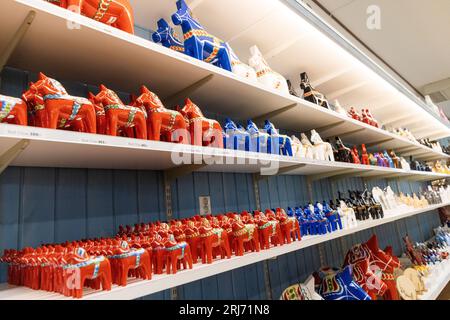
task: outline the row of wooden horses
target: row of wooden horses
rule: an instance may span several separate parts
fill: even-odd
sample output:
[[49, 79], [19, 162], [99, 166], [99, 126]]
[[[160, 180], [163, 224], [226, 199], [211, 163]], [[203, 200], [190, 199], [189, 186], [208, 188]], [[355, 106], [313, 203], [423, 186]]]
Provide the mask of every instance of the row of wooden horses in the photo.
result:
[[32, 289], [54, 292], [77, 298], [82, 298], [84, 286], [94, 289], [111, 290], [111, 285], [127, 286], [129, 277], [150, 280], [153, 274], [174, 274], [182, 267], [191, 269], [200, 258], [202, 263], [212, 263], [217, 256], [230, 259], [233, 252], [236, 256], [241, 256], [248, 251], [256, 252], [260, 250], [302, 240], [297, 219], [288, 217], [284, 210], [278, 208], [275, 212], [269, 209], [264, 213], [256, 210], [253, 215], [246, 212], [240, 214], [232, 213], [225, 215], [201, 217], [197, 216], [190, 219], [173, 220], [168, 223], [160, 223], [138, 224], [133, 227], [121, 227], [117, 237], [68, 242], [63, 244], [44, 245], [36, 249], [28, 248], [21, 250], [6, 250], [0, 261], [8, 264], [8, 282], [13, 285], [26, 286]]
[[218, 121], [206, 118], [198, 106], [189, 99], [185, 100], [185, 106], [176, 111], [165, 108], [158, 96], [142, 85], [139, 97], [131, 96], [131, 105], [125, 105], [116, 93], [104, 85], [100, 85], [100, 92], [96, 95], [89, 93], [88, 98], [71, 96], [57, 80], [40, 73], [37, 81], [31, 83], [20, 99], [0, 95], [0, 122], [48, 128], [135, 138], [215, 147], [283, 155], [316, 160], [335, 160], [330, 144], [324, 142], [314, 129], [311, 133], [312, 144], [306, 135], [302, 134], [302, 140], [280, 134], [272, 122], [266, 121], [262, 131], [250, 120], [246, 129], [228, 119], [223, 129]]
[[29, 88], [22, 96], [22, 100], [0, 95], [0, 122], [22, 125], [28, 125], [53, 129], [62, 129], [82, 132], [104, 134], [115, 136], [123, 136], [140, 139], [147, 139], [157, 141], [164, 140], [164, 141], [207, 146], [223, 147], [223, 134], [221, 126], [217, 121], [206, 118], [198, 106], [193, 103], [190, 99], [186, 99], [185, 106], [177, 111], [166, 109], [157, 95], [144, 86], [142, 86], [139, 97], [133, 97], [131, 105], [125, 105], [115, 92], [100, 84], [100, 92], [96, 95], [89, 93], [88, 98], [71, 96], [58, 81], [40, 73], [37, 81], [29, 84]]

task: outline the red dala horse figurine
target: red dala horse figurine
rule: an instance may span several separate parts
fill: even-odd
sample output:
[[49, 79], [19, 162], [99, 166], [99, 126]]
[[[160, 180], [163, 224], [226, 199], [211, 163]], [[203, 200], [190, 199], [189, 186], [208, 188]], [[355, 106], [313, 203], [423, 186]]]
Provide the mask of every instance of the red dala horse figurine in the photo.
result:
[[102, 107], [105, 111], [106, 115], [106, 134], [113, 136], [117, 136], [122, 134], [128, 137], [146, 140], [148, 135], [147, 134], [146, 114], [139, 108], [128, 106], [123, 103], [115, 92], [109, 89], [105, 85], [100, 85], [100, 91], [98, 95], [92, 98], [98, 107]]
[[185, 119], [181, 113], [173, 110], [166, 109], [157, 95], [152, 92], [146, 87], [142, 85], [141, 90], [141, 95], [134, 102], [134, 106], [143, 109], [147, 114], [147, 124], [148, 138], [149, 140], [160, 141], [162, 135], [166, 142], [177, 142], [185, 144], [189, 144], [188, 127]]
[[186, 99], [184, 108], [180, 111], [189, 123], [192, 144], [196, 146], [208, 146], [212, 147], [223, 148], [223, 131], [221, 126], [218, 121], [207, 119], [203, 114], [199, 107], [193, 103], [190, 99]]

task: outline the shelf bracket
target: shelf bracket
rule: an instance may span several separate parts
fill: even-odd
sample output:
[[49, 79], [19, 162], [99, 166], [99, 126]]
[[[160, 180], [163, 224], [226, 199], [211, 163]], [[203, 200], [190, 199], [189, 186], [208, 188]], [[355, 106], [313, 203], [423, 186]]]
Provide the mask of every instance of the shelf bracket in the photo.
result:
[[179, 178], [197, 171], [207, 166], [208, 165], [204, 163], [202, 164], [196, 164], [184, 165], [180, 166], [170, 169], [164, 171], [165, 181], [170, 184]]
[[206, 84], [214, 78], [214, 74], [210, 74], [189, 86], [163, 99], [163, 101], [164, 105], [168, 106], [172, 106], [174, 105], [181, 100], [182, 100], [191, 95], [200, 88]]
[[387, 138], [389, 139], [380, 140], [375, 142], [369, 143], [366, 144], [366, 147], [369, 148], [383, 144], [394, 140], [394, 138]]
[[0, 174], [4, 172], [9, 165], [29, 146], [30, 142], [29, 140], [25, 139], [21, 140], [9, 149], [4, 152], [0, 155]]
[[[306, 164], [297, 164], [299, 165], [294, 165], [282, 168], [279, 169], [277, 175], [283, 175], [295, 170], [302, 168], [306, 166]], [[269, 179], [273, 175], [262, 175], [258, 173], [256, 173], [255, 172], [254, 177], [257, 181], [260, 181]]]
[[34, 20], [36, 15], [36, 11], [30, 11], [8, 44], [5, 49], [1, 54], [0, 59], [0, 71], [2, 71], [4, 67], [8, 62], [11, 56], [14, 52], [17, 47], [21, 42], [31, 25]]
[[343, 124], [347, 122], [345, 121], [338, 121], [340, 122], [336, 122], [322, 127], [316, 128], [316, 131], [321, 133], [333, 128], [334, 128]]
[[310, 181], [314, 182], [320, 180], [337, 176], [348, 174], [355, 173], [355, 169], [342, 169], [344, 170], [340, 170], [332, 172], [328, 172], [326, 173], [313, 175], [309, 176]]
[[259, 124], [265, 121], [265, 120], [269, 120], [292, 109], [296, 107], [297, 105], [297, 103], [293, 104], [291, 104], [282, 108], [276, 110], [259, 116], [253, 118], [253, 121], [257, 124]]

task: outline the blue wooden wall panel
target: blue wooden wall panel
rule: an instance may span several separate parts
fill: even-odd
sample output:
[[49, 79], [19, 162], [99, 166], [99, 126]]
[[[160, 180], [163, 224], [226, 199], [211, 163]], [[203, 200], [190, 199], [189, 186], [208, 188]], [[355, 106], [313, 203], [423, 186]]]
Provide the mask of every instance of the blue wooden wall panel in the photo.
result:
[[112, 171], [108, 170], [88, 170], [87, 189], [87, 237], [105, 237], [113, 235], [116, 231], [114, 224], [114, 197], [113, 192], [114, 188]]
[[86, 190], [87, 178], [86, 170], [72, 169], [62, 170], [56, 169], [55, 219], [55, 235], [54, 242], [61, 243], [67, 241], [74, 241], [83, 238], [87, 238], [87, 208], [86, 204], [87, 198]]
[[[29, 246], [34, 247], [38, 246], [44, 243], [52, 243], [55, 239], [55, 196], [56, 192], [55, 181], [55, 169], [25, 168], [24, 173], [22, 192], [21, 220], [21, 228], [19, 242], [19, 247], [25, 247]], [[12, 213], [3, 213], [7, 215]]]
[[166, 220], [165, 210], [164, 195], [163, 178], [161, 172], [147, 171], [139, 171], [138, 174], [138, 222], [143, 222], [145, 223], [156, 220]]
[[[0, 255], [3, 249], [11, 248], [15, 248], [19, 247], [19, 242], [20, 215], [22, 202], [21, 199], [21, 189], [22, 185], [21, 181], [22, 177], [22, 172], [17, 168], [8, 168], [0, 177]], [[7, 282], [6, 271], [6, 266], [0, 263], [0, 283]]]
[[114, 226], [114, 230], [118, 230], [119, 226], [133, 225], [138, 222], [138, 208], [137, 204], [138, 200], [137, 194], [137, 172], [127, 171], [113, 171], [114, 191], [114, 211], [115, 217]]
[[223, 273], [216, 276], [219, 290], [218, 293], [218, 299], [223, 300], [229, 300], [234, 298], [233, 293], [233, 284], [232, 273], [230, 272], [225, 272], [227, 273]]

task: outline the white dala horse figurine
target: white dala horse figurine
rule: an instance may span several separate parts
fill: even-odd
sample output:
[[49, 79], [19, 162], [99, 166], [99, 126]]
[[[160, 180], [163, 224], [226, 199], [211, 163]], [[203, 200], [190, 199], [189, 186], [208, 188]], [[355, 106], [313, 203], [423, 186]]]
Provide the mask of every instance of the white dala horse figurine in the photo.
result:
[[338, 208], [338, 212], [341, 218], [343, 229], [353, 228], [357, 226], [357, 222], [356, 215], [353, 209], [348, 207], [344, 201], [340, 201], [340, 207]]
[[292, 141], [292, 145], [293, 155], [295, 158], [302, 159], [306, 158], [306, 153], [307, 149], [295, 135], [294, 135], [291, 137]]
[[267, 86], [280, 91], [286, 94], [289, 94], [289, 88], [286, 79], [278, 73], [272, 70], [265, 59], [257, 46], [254, 46], [249, 49], [252, 55], [249, 61], [250, 66], [255, 69], [257, 76], [258, 81], [263, 84]]
[[341, 114], [345, 116], [348, 116], [348, 111], [343, 108], [338, 100], [337, 101], [336, 99], [334, 104], [335, 110], [336, 112]]
[[326, 142], [324, 142], [318, 133], [314, 130], [312, 130], [311, 133], [311, 140], [316, 150], [315, 155], [315, 160], [332, 161], [334, 162], [335, 160], [334, 156], [333, 149], [330, 143]]
[[305, 158], [308, 159], [312, 160], [316, 159], [315, 153], [316, 153], [315, 147], [310, 141], [306, 135], [307, 134], [301, 133], [301, 143], [305, 149]]

